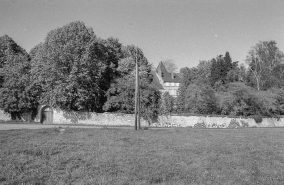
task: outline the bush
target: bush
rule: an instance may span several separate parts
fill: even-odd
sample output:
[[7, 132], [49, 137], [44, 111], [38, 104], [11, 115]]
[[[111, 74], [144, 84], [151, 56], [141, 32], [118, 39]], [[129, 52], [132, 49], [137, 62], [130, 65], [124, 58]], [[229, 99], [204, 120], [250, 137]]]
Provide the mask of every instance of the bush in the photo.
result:
[[194, 128], [207, 128], [207, 127], [204, 122], [200, 123], [196, 123], [194, 126]]
[[254, 115], [253, 118], [254, 119], [256, 123], [260, 124], [262, 121], [262, 116], [258, 115]]
[[230, 123], [227, 128], [239, 128], [240, 126], [240, 124], [235, 120], [237, 119], [232, 119], [230, 122]]
[[241, 121], [242, 127], [249, 127], [249, 126], [248, 122], [246, 122], [242, 120]]

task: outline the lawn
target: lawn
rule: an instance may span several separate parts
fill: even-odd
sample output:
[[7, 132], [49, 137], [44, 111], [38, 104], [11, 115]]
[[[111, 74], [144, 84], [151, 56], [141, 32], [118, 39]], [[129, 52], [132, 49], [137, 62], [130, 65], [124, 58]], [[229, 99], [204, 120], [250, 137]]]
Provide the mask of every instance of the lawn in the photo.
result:
[[178, 184], [284, 184], [284, 129], [275, 128], [263, 129], [259, 128], [237, 129], [189, 129], [185, 128], [173, 129], [157, 129], [137, 131], [117, 128], [118, 129], [67, 129], [63, 132], [58, 129], [24, 130], [0, 131], [0, 184], [131, 184], [167, 184], [171, 185]]

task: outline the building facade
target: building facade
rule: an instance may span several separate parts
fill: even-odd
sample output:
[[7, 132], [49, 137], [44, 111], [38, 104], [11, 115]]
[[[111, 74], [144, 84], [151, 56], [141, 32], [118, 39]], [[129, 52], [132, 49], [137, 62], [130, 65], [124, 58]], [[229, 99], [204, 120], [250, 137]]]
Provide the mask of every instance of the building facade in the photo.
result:
[[166, 68], [162, 62], [161, 61], [155, 71], [152, 71], [152, 73], [154, 77], [154, 83], [156, 86], [162, 93], [167, 92], [174, 97], [177, 97], [178, 93], [178, 89], [182, 81], [182, 74], [180, 73], [174, 73], [168, 72]]

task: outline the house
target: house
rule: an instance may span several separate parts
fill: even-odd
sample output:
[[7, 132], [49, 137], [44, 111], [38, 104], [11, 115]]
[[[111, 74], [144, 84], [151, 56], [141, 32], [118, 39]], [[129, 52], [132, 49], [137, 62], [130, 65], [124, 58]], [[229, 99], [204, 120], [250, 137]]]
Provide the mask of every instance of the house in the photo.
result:
[[170, 92], [168, 93], [174, 97], [177, 97], [178, 93], [178, 89], [182, 81], [182, 74], [180, 73], [174, 73], [168, 72], [166, 68], [163, 63], [164, 62], [160, 62], [156, 70], [152, 71], [153, 77], [153, 82], [159, 90], [163, 93], [167, 91]]

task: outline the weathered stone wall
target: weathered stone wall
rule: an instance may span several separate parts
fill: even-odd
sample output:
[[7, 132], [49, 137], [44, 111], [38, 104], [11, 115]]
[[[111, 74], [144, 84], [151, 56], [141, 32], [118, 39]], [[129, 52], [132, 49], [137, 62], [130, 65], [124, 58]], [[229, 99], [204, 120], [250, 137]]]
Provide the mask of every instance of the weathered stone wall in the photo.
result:
[[172, 115], [174, 116], [161, 116], [159, 117], [159, 121], [157, 123], [153, 123], [152, 126], [156, 126], [177, 127], [194, 127], [198, 124], [202, 124], [206, 126], [206, 128], [228, 128], [230, 124], [231, 123], [235, 123], [240, 125], [240, 127], [284, 127], [284, 118], [262, 118], [262, 122], [257, 124], [253, 118], [240, 118], [242, 117], [236, 118], [222, 117], [190, 116], [176, 116]]
[[3, 121], [7, 121], [11, 119], [11, 118], [10, 114], [5, 114], [3, 110], [0, 110], [0, 122]]
[[[203, 127], [210, 128], [222, 128], [243, 127], [284, 127], [284, 118], [262, 118], [262, 123], [256, 123], [253, 118], [246, 118], [238, 117], [240, 118], [220, 117], [196, 116], [181, 116], [174, 115], [170, 116], [159, 116], [158, 122], [150, 124], [154, 127], [195, 127], [201, 124], [205, 126]], [[115, 125], [122, 126], [120, 125], [130, 126], [134, 126], [134, 119], [135, 119], [133, 114], [128, 114], [106, 113], [91, 113], [84, 119], [78, 120], [77, 124], [107, 125]], [[62, 111], [54, 111], [54, 124], [72, 124], [72, 120], [68, 119], [64, 116]], [[141, 118], [141, 126], [148, 126], [147, 122]]]
[[[57, 111], [55, 110], [53, 114], [54, 120], [53, 118], [53, 123], [56, 124], [75, 124], [73, 123], [80, 124], [94, 125], [119, 126], [134, 126], [135, 118], [136, 117], [132, 114], [128, 114], [110, 113], [88, 113], [88, 116], [82, 116], [87, 118], [79, 119], [78, 118], [77, 123], [72, 121], [72, 118], [66, 118], [66, 117], [62, 111]], [[147, 122], [141, 118], [141, 126], [148, 126]]]
[[[160, 116], [157, 122], [150, 125], [156, 127], [191, 127], [214, 128], [251, 127], [284, 127], [284, 118], [262, 118], [262, 123], [256, 123], [253, 118], [246, 118], [238, 117], [240, 118], [220, 117], [198, 116], [185, 116], [174, 115], [170, 116]], [[89, 113], [77, 115], [66, 115], [63, 111], [59, 110], [54, 110], [53, 117], [53, 124], [79, 124], [94, 125], [117, 126], [134, 126], [135, 119], [133, 114], [106, 113]], [[0, 121], [7, 121], [11, 119], [9, 114], [5, 114], [1, 109], [0, 112]], [[141, 126], [149, 126], [147, 122], [141, 118]], [[39, 115], [34, 122], [40, 122]], [[26, 121], [29, 119], [24, 119], [24, 117], [31, 117], [27, 114], [26, 116], [23, 116], [23, 120]], [[76, 118], [74, 122], [74, 117]]]

